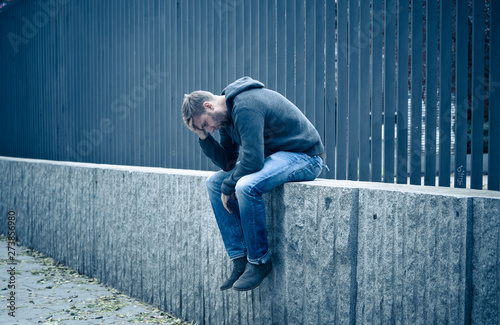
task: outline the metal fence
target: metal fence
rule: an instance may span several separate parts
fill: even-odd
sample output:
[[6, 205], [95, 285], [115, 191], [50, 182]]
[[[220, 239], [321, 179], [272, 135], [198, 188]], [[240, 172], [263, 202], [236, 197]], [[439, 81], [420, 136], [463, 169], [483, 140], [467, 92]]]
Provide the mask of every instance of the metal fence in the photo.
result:
[[295, 103], [315, 125], [323, 137], [329, 169], [322, 177], [341, 179], [435, 185], [436, 175], [440, 186], [465, 187], [469, 172], [471, 188], [483, 188], [483, 172], [487, 173], [488, 189], [498, 190], [500, 175], [500, 120], [499, 3], [494, 1], [424, 0], [401, 1], [249, 0], [108, 1], [41, 0], [15, 2], [0, 13], [0, 98], [3, 135], [0, 140], [0, 155], [7, 156], [129, 165], [212, 170], [216, 167], [203, 156], [194, 135], [183, 126], [180, 111], [183, 94], [200, 88], [218, 93], [228, 84], [244, 74], [260, 80]]

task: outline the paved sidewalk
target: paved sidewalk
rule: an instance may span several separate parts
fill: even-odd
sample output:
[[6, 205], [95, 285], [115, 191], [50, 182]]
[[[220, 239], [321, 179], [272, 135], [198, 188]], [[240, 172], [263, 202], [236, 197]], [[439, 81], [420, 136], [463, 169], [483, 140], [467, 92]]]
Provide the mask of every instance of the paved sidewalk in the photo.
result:
[[[135, 323], [189, 324], [160, 311], [156, 308], [129, 297], [115, 290], [98, 283], [97, 280], [81, 275], [65, 266], [58, 264], [52, 259], [26, 247], [15, 246], [17, 265], [10, 265], [6, 236], [0, 234], [0, 324], [128, 324]], [[15, 298], [15, 317], [8, 315], [11, 311], [8, 307]], [[11, 290], [7, 286], [15, 284], [15, 295], [11, 295]]]

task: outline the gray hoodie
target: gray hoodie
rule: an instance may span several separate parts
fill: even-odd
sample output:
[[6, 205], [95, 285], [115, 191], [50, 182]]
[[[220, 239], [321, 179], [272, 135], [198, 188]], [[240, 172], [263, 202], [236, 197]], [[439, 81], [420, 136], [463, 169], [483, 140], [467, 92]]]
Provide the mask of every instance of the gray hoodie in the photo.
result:
[[[284, 151], [305, 153], [311, 156], [320, 155], [324, 149], [321, 139], [316, 129], [299, 109], [281, 94], [265, 88], [263, 84], [249, 77], [243, 77], [228, 85], [221, 94], [225, 96], [227, 108], [230, 115], [231, 125], [226, 128], [220, 130], [220, 144], [210, 135], [205, 139], [199, 141], [202, 150], [216, 165], [226, 171], [234, 170], [228, 178], [222, 183], [222, 192], [226, 195], [232, 195], [235, 191], [236, 182], [242, 177], [262, 170], [264, 163], [264, 159], [270, 155], [279, 151]], [[240, 146], [242, 156], [238, 165], [234, 168], [239, 152]]]

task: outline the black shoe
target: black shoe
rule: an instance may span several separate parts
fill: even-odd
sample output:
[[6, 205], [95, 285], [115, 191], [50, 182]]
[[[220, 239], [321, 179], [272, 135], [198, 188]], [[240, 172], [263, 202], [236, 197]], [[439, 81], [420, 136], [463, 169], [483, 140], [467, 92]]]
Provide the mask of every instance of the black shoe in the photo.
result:
[[232, 272], [230, 276], [223, 284], [220, 288], [221, 292], [222, 291], [232, 288], [233, 284], [237, 281], [244, 272], [247, 264], [247, 257], [244, 257], [233, 260], [233, 268]]
[[244, 273], [233, 285], [233, 289], [239, 291], [245, 291], [254, 289], [259, 286], [267, 275], [271, 272], [272, 268], [271, 259], [268, 262], [262, 265], [256, 265], [248, 263]]

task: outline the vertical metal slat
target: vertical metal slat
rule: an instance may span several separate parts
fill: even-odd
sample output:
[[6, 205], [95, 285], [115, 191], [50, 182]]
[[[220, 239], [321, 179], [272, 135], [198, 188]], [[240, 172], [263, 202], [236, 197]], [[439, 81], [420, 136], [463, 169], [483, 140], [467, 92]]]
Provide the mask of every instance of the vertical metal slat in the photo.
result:
[[359, 99], [359, 181], [369, 181], [370, 177], [370, 172], [369, 168], [370, 164], [370, 151], [365, 149], [370, 147], [370, 92], [366, 90], [370, 89], [370, 51], [371, 47], [370, 16], [370, 6], [362, 0], [360, 8], [360, 58]]
[[471, 109], [471, 189], [482, 189], [483, 155], [484, 110], [484, 37], [485, 23], [484, 0], [473, 0], [473, 7], [472, 45], [472, 83], [471, 96], [472, 96]]
[[[276, 12], [275, 1], [267, 1], [267, 36], [266, 34], [267, 40], [267, 88], [275, 90], [277, 89], [276, 71], [277, 67], [276, 46]], [[262, 7], [261, 11], [265, 9]]]
[[359, 132], [359, 53], [359, 9], [357, 0], [349, 0], [349, 37], [348, 72], [348, 164], [347, 178], [350, 180], [357, 180], [358, 176]]
[[305, 46], [304, 42], [305, 38], [305, 29], [304, 25], [305, 19], [304, 0], [296, 0], [296, 6], [295, 43], [296, 55], [295, 66], [296, 70], [295, 89], [296, 101], [295, 103], [304, 113], [305, 109]]
[[295, 76], [295, 21], [295, 0], [287, 0], [286, 3], [286, 83], [286, 96], [290, 101], [294, 103], [296, 102], [295, 91], [295, 82], [294, 84]]
[[421, 151], [422, 101], [422, 62], [423, 34], [422, 0], [413, 0], [411, 9], [412, 17], [412, 29], [411, 33], [412, 49], [411, 80], [411, 131], [410, 154], [410, 185], [421, 185]]
[[[244, 30], [246, 29], [244, 23], [244, 6], [241, 2], [237, 2], [235, 10], [235, 38], [236, 38], [235, 43], [235, 51], [236, 69], [234, 72], [234, 78], [239, 78], [244, 76], [244, 69], [245, 65], [244, 58]], [[205, 0], [200, 2], [205, 3]]]
[[338, 89], [337, 132], [336, 179], [346, 180], [347, 172], [346, 164], [347, 154], [347, 121], [348, 99], [348, 73], [347, 69], [348, 55], [348, 26], [347, 22], [348, 6], [348, 0], [339, 0], [338, 3], [337, 17], [338, 25], [338, 48], [337, 52], [338, 76], [337, 85]]
[[440, 29], [441, 33], [440, 38], [441, 43], [440, 48], [440, 96], [439, 101], [440, 105], [439, 146], [439, 186], [444, 186], [449, 187], [451, 182], [450, 180], [451, 140], [451, 94], [452, 90], [451, 86], [452, 80], [451, 76], [452, 54], [452, 9], [452, 0], [440, 0], [440, 13], [441, 17], [440, 22]]
[[315, 24], [316, 24], [315, 17], [315, 1], [306, 2], [305, 21], [305, 58], [304, 75], [305, 97], [305, 105], [298, 107], [304, 111], [307, 118], [314, 124], [316, 122], [314, 118], [316, 109], [317, 109], [315, 95], [316, 86], [315, 82], [316, 70], [315, 49], [316, 51], [315, 44], [316, 33]]
[[401, 184], [406, 184], [408, 180], [408, 89], [408, 46], [409, 24], [408, 25], [409, 5], [407, 0], [399, 0], [398, 7], [398, 79], [397, 108], [397, 137], [396, 170], [396, 183]]
[[[314, 113], [314, 123], [322, 139], [323, 143], [325, 143], [324, 135], [325, 131], [325, 81], [324, 79], [325, 65], [325, 5], [324, 0], [315, 0], [315, 44], [316, 42], [315, 51], [315, 79], [314, 83], [315, 87], [314, 92], [315, 100]], [[320, 175], [323, 177], [324, 173]]]
[[436, 170], [436, 147], [437, 141], [436, 137], [437, 115], [437, 57], [436, 53], [438, 52], [437, 27], [438, 20], [437, 13], [437, 0], [427, 0], [426, 25], [427, 36], [426, 57], [426, 90], [425, 141], [425, 166], [424, 185], [435, 186]]
[[326, 27], [325, 44], [326, 48], [325, 50], [326, 56], [325, 60], [326, 64], [325, 71], [325, 126], [325, 151], [326, 164], [329, 165], [329, 170], [326, 171], [326, 178], [332, 179], [335, 178], [335, 170], [334, 166], [335, 160], [336, 134], [336, 109], [335, 80], [336, 82], [335, 67], [336, 58], [335, 49], [335, 38], [336, 22], [335, 11], [336, 9], [334, 1], [326, 1], [326, 14], [325, 21]]
[[283, 95], [286, 95], [286, 55], [287, 51], [286, 46], [286, 28], [287, 28], [285, 15], [286, 11], [286, 0], [277, 0], [276, 15], [276, 82], [276, 91]]
[[386, 1], [385, 12], [385, 42], [384, 65], [385, 69], [384, 90], [384, 158], [383, 181], [387, 183], [394, 183], [394, 162], [395, 150], [394, 146], [395, 142], [395, 96], [396, 86], [394, 62], [396, 62], [395, 49], [395, 38], [396, 18], [394, 14], [396, 11], [396, 2], [393, 0]]
[[500, 168], [499, 164], [500, 160], [500, 64], [499, 60], [500, 56], [500, 28], [500, 3], [491, 0], [490, 7], [491, 16], [490, 21], [490, 62], [489, 66], [490, 70], [489, 89], [489, 117], [488, 166], [488, 190], [500, 190]]
[[373, 0], [373, 9], [372, 36], [373, 40], [372, 61], [372, 84], [371, 93], [372, 103], [371, 126], [371, 157], [372, 171], [371, 180], [374, 182], [380, 182], [382, 178], [382, 115], [383, 100], [382, 87], [382, 56], [383, 34], [384, 27], [383, 24], [383, 2], [380, 0]]
[[251, 26], [250, 41], [251, 49], [250, 54], [251, 60], [250, 69], [250, 76], [255, 79], [260, 79], [259, 72], [259, 59], [258, 55], [259, 51], [259, 35], [258, 31], [259, 25], [259, 11], [258, 0], [253, 0], [250, 7], [250, 14]]
[[468, 25], [468, 3], [465, 1], [457, 1], [456, 6], [456, 78], [456, 101], [455, 134], [455, 157], [454, 180], [454, 187], [459, 188], [466, 188], [467, 164], [467, 126], [468, 98]]
[[235, 4], [228, 1], [226, 10], [227, 14], [226, 20], [227, 22], [226, 28], [227, 36], [227, 44], [226, 42], [227, 50], [226, 49], [227, 56], [227, 70], [226, 83], [233, 82], [236, 78], [237, 63], [236, 56], [236, 46], [237, 42], [236, 29], [236, 9]]
[[220, 6], [218, 14], [219, 14], [221, 27], [220, 34], [220, 46], [221, 50], [220, 63], [221, 87], [220, 91], [230, 82], [228, 78], [228, 63], [234, 63], [229, 60], [228, 45], [228, 0], [220, 0]]
[[259, 25], [258, 29], [259, 39], [258, 47], [259, 64], [258, 68], [259, 72], [258, 76], [259, 80], [263, 82], [266, 86], [268, 83], [268, 69], [270, 68], [267, 62], [267, 13], [267, 0], [260, 0], [258, 4], [258, 9]]

